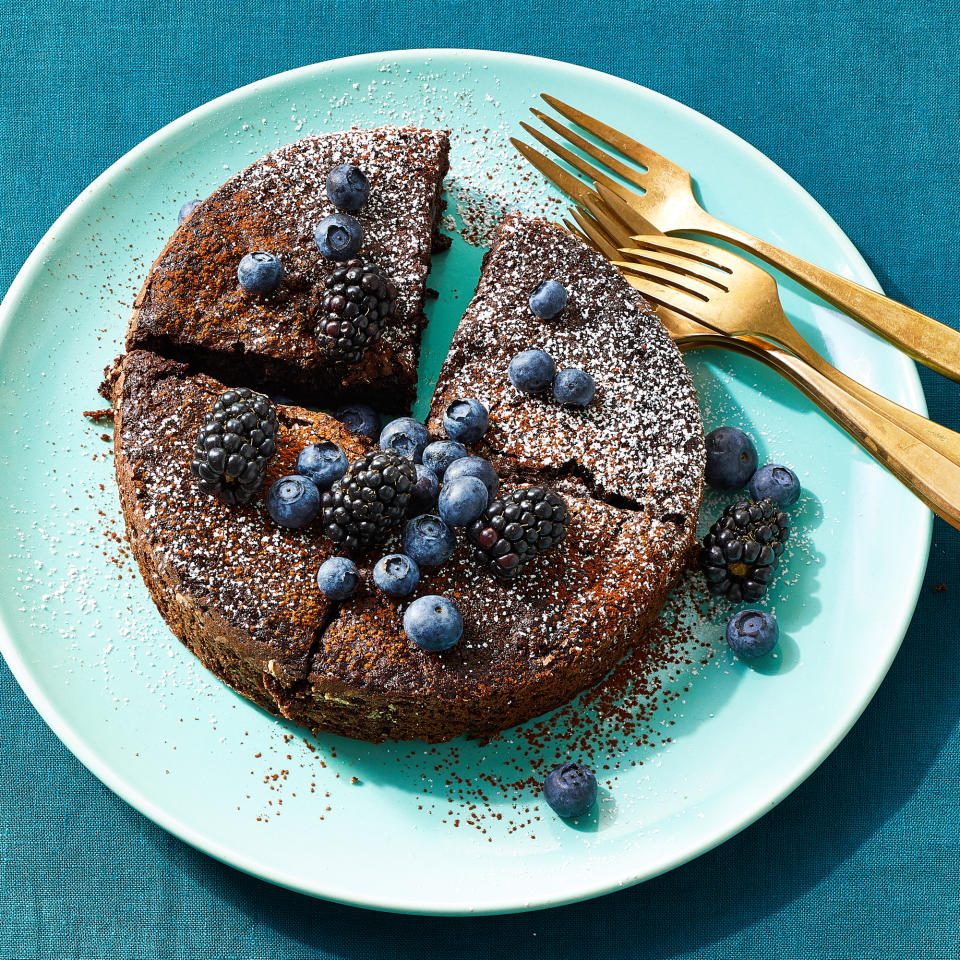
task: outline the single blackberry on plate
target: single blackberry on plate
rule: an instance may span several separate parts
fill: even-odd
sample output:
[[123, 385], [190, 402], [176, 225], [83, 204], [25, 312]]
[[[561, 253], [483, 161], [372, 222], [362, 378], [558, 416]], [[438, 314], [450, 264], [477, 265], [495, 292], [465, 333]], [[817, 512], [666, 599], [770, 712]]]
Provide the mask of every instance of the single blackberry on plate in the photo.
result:
[[773, 499], [767, 497], [757, 501], [743, 500], [726, 507], [722, 515], [711, 527], [703, 542], [700, 553], [700, 564], [710, 592], [716, 595], [725, 595], [731, 602], [756, 601], [763, 596], [777, 568], [779, 559], [789, 535], [789, 522], [787, 516]]
[[321, 507], [323, 531], [331, 540], [351, 551], [362, 551], [384, 541], [392, 530], [403, 522], [412, 491], [417, 481], [416, 468], [412, 461], [397, 452], [376, 450], [353, 462], [342, 477], [322, 496]]
[[370, 345], [375, 342], [394, 315], [397, 288], [373, 263], [357, 258], [338, 266], [331, 274], [325, 286], [317, 318], [317, 336], [320, 341], [328, 343], [337, 357], [351, 364], [359, 362]]
[[198, 431], [193, 458], [190, 467], [200, 489], [228, 505], [245, 504], [251, 501], [263, 483], [268, 462], [275, 455], [278, 426], [276, 408], [269, 398], [248, 388], [226, 390], [215, 401]]
[[520, 488], [490, 502], [482, 516], [468, 527], [467, 538], [476, 548], [475, 557], [500, 578], [510, 578], [537, 555], [551, 549], [565, 537], [569, 524], [569, 512], [565, 501], [560, 495], [544, 487], [534, 486]]

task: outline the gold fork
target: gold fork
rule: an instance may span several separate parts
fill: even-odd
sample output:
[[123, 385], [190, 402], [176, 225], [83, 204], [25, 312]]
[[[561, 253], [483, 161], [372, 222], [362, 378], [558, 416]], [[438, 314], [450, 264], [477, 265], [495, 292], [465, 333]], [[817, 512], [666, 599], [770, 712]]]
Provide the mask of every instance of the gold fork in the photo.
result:
[[[960, 334], [948, 326], [872, 290], [815, 265], [713, 217], [702, 208], [693, 193], [691, 177], [685, 169], [614, 128], [549, 95], [540, 94], [546, 103], [567, 119], [643, 169], [639, 171], [534, 107], [531, 112], [545, 125], [612, 172], [644, 192], [638, 194], [531, 125], [521, 124], [535, 139], [583, 175], [617, 193], [632, 208], [665, 233], [698, 232], [726, 240], [749, 251], [784, 272], [840, 310], [859, 321], [921, 363], [954, 380], [960, 381]], [[558, 165], [541, 163], [547, 158], [515, 138], [513, 144], [538, 170], [579, 203], [588, 188]]]
[[[754, 358], [779, 373], [796, 386], [939, 516], [960, 530], [960, 466], [883, 416], [791, 353], [765, 341], [719, 334], [696, 320], [659, 303], [657, 313], [670, 335], [684, 352], [711, 347], [725, 349]], [[574, 223], [564, 221], [566, 227], [612, 261], [617, 255], [617, 248], [600, 222], [589, 213], [573, 210]]]

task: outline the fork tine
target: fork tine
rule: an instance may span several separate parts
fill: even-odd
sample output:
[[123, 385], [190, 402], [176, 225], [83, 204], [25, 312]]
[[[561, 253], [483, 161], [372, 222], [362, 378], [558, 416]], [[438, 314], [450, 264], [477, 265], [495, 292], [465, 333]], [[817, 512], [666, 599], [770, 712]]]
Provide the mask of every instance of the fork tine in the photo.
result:
[[609, 236], [617, 242], [619, 246], [627, 246], [630, 242], [623, 237], [631, 228], [620, 219], [611, 214], [608, 207], [598, 200], [588, 197], [583, 200], [582, 205], [593, 218], [605, 229]]
[[635, 274], [671, 287], [696, 298], [704, 304], [721, 294], [729, 291], [718, 284], [706, 282], [697, 277], [679, 273], [674, 269], [647, 262], [614, 261], [614, 265], [624, 273]]
[[596, 182], [594, 186], [602, 202], [609, 208], [611, 213], [639, 235], [660, 235], [659, 229], [639, 213], [619, 194], [606, 188], [602, 182]]
[[570, 211], [581, 231], [589, 237], [590, 241], [606, 259], [611, 260], [617, 259], [619, 255], [617, 246], [615, 241], [608, 237], [602, 227], [588, 215], [576, 208], [571, 208]]
[[[729, 272], [718, 275], [713, 269], [707, 270], [697, 268], [702, 261], [693, 261], [689, 257], [676, 255], [652, 246], [643, 245], [636, 248], [621, 249], [621, 253], [626, 254], [634, 260], [659, 266], [673, 270], [678, 274], [700, 280], [713, 285], [719, 290], [725, 292], [729, 292], [729, 287], [722, 281], [729, 276]], [[646, 238], [634, 238], [639, 241]]]
[[537, 108], [531, 107], [530, 111], [538, 119], [556, 133], [623, 178], [644, 190], [643, 174], [635, 168], [627, 165], [604, 151], [591, 142], [577, 134]]
[[641, 246], [677, 255], [715, 268], [729, 274], [749, 262], [742, 257], [714, 245], [687, 238], [662, 235], [657, 237], [641, 236], [630, 238], [640, 242]]
[[704, 303], [673, 288], [641, 276], [633, 274], [624, 274], [624, 277], [631, 286], [656, 305], [674, 312], [689, 320], [703, 324], [698, 315], [698, 310]]
[[582, 203], [585, 197], [591, 197], [595, 196], [588, 186], [550, 159], [528, 145], [524, 142], [515, 138], [509, 138], [512, 144], [545, 178], [578, 203]]

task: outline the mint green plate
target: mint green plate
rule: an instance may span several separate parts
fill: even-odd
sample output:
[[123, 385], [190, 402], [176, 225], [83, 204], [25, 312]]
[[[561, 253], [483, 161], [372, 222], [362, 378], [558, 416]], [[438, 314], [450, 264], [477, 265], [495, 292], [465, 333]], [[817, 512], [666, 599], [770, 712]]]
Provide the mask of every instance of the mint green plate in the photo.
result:
[[[45, 721], [92, 772], [133, 806], [183, 840], [247, 872], [310, 894], [385, 910], [453, 914], [509, 912], [565, 903], [624, 887], [681, 864], [724, 840], [773, 807], [826, 757], [858, 717], [887, 671], [913, 611], [928, 550], [931, 514], [794, 390], [748, 361], [713, 352], [692, 358], [707, 427], [736, 422], [756, 436], [762, 457], [792, 464], [808, 491], [797, 511], [797, 536], [770, 599], [784, 633], [779, 655], [753, 669], [733, 659], [722, 642], [723, 608], [697, 612], [678, 600], [672, 605], [711, 655], [663, 681], [679, 695], [648, 718], [649, 743], [639, 746], [596, 707], [581, 706], [606, 734], [584, 734], [585, 719], [528, 726], [491, 743], [368, 745], [330, 737], [312, 740], [250, 706], [204, 671], [169, 633], [116, 537], [123, 532], [108, 444], [80, 412], [97, 406], [100, 372], [119, 350], [133, 298], [186, 198], [205, 194], [262, 153], [312, 132], [404, 121], [452, 128], [451, 213], [472, 236], [503, 206], [558, 215], [558, 198], [521, 164], [507, 142], [544, 89], [616, 124], [690, 169], [711, 212], [871, 287], [877, 283], [852, 245], [818, 205], [774, 164], [717, 124], [654, 92], [580, 67], [520, 56], [472, 51], [418, 51], [363, 56], [295, 70], [243, 88], [194, 111], [143, 142], [89, 186], [53, 226], [23, 268], [3, 303], [0, 325], [0, 465], [8, 501], [0, 523], [0, 639], [7, 662]], [[783, 302], [799, 326], [846, 371], [916, 410], [925, 410], [916, 371], [903, 356], [786, 283]], [[477, 279], [481, 250], [460, 239], [437, 260], [431, 283], [442, 293], [431, 309], [419, 405], [422, 412], [453, 329]], [[585, 755], [606, 782], [596, 814], [573, 826], [557, 819], [523, 780], [568, 750]], [[721, 501], [711, 494], [704, 511], [714, 513]]]

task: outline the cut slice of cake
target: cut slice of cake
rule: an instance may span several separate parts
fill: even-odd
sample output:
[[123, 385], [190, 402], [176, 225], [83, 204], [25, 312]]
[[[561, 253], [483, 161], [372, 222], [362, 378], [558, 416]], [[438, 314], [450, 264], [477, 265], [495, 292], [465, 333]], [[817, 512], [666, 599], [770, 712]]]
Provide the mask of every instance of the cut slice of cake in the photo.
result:
[[[391, 126], [309, 137], [272, 152], [239, 173], [198, 206], [178, 228], [154, 264], [137, 299], [127, 338], [127, 350], [144, 349], [189, 362], [232, 383], [245, 383], [325, 407], [356, 398], [389, 411], [405, 412], [414, 400], [427, 274], [432, 252], [445, 244], [438, 229], [443, 207], [442, 184], [448, 165], [448, 132]], [[342, 164], [358, 165], [370, 183], [369, 199], [355, 215], [363, 230], [362, 256], [374, 262], [397, 287], [396, 315], [358, 364], [343, 363], [316, 332], [316, 313], [325, 280], [339, 264], [322, 256], [313, 237], [316, 225], [335, 211], [326, 194], [325, 181], [330, 168]], [[262, 296], [245, 294], [238, 284], [237, 267], [245, 253], [265, 250], [280, 259], [285, 277], [278, 291]]]

